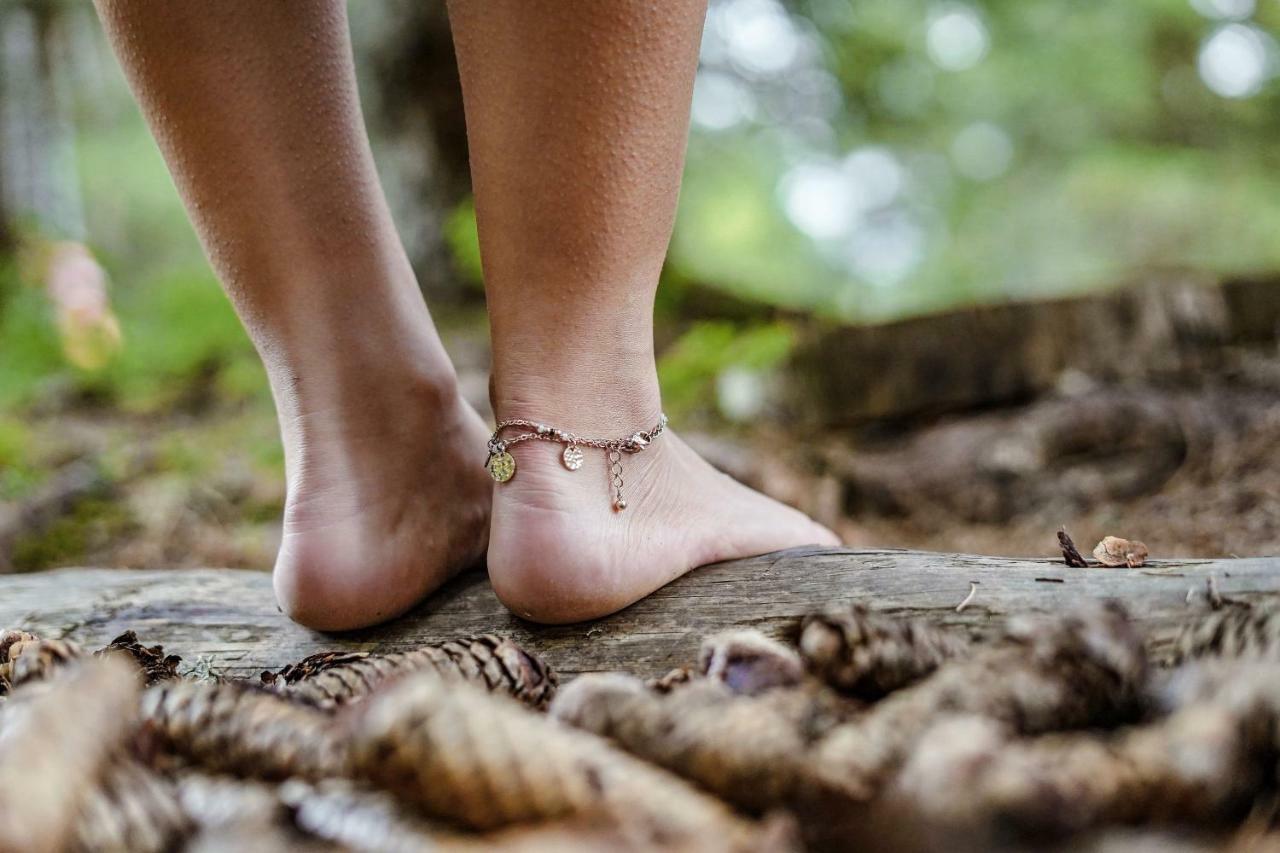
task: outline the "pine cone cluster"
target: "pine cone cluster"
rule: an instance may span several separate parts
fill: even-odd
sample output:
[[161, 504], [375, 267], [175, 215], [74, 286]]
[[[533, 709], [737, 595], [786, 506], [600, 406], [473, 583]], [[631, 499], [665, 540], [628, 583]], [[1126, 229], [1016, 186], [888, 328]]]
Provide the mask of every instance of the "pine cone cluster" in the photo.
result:
[[138, 851], [275, 850], [622, 850], [761, 851], [809, 849], [983, 850], [1053, 844], [1063, 848], [1121, 827], [1195, 834], [1210, 844], [1255, 845], [1273, 840], [1262, 814], [1280, 786], [1280, 633], [1270, 610], [1233, 606], [1186, 625], [1166, 666], [1147, 661], [1146, 641], [1121, 608], [1111, 603], [1053, 615], [1015, 616], [989, 636], [976, 639], [858, 607], [830, 610], [804, 619], [793, 645], [746, 630], [708, 636], [695, 661], [651, 682], [623, 673], [584, 675], [557, 692], [557, 676], [544, 660], [509, 640], [488, 635], [386, 654], [335, 652], [312, 656], [253, 682], [190, 677], [178, 659], [128, 633], [97, 652], [15, 630], [0, 634], [0, 850]]

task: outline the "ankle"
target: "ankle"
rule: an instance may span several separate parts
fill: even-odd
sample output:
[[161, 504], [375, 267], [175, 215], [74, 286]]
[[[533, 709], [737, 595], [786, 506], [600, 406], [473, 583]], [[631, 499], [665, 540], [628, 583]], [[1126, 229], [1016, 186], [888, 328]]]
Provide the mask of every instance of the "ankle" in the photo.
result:
[[500, 420], [517, 418], [530, 420], [580, 435], [604, 439], [620, 438], [639, 430], [648, 430], [655, 424], [662, 409], [661, 396], [655, 369], [651, 359], [647, 365], [616, 365], [606, 360], [574, 366], [556, 367], [546, 370], [495, 370], [491, 379], [491, 400], [496, 417]]
[[325, 370], [313, 362], [300, 369], [282, 371], [272, 376], [272, 386], [288, 452], [315, 450], [336, 445], [369, 444], [394, 436], [415, 436], [420, 443], [429, 430], [446, 430], [453, 415], [464, 407], [455, 372], [447, 362], [442, 366], [423, 366], [389, 358], [386, 362], [365, 367], [351, 363], [336, 364]]

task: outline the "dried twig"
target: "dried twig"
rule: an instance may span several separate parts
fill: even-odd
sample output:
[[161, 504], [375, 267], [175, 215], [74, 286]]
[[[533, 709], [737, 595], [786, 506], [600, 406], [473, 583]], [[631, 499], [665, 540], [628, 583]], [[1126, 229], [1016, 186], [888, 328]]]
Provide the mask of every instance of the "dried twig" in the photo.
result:
[[1057, 532], [1057, 536], [1064, 560], [1067, 566], [1081, 568], [1087, 568], [1089, 564], [1081, 554], [1064, 527]]
[[955, 612], [959, 613], [966, 609], [976, 596], [979, 585], [978, 582], [970, 581], [970, 588], [967, 595], [955, 608]]

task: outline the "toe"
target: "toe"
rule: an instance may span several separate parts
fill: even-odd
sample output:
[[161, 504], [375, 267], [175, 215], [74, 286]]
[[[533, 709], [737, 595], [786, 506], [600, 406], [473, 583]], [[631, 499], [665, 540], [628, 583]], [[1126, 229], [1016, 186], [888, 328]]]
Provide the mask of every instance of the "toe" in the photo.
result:
[[811, 534], [813, 538], [813, 544], [825, 547], [839, 547], [844, 544], [840, 537], [830, 529], [819, 523], [815, 522], [811, 522]]

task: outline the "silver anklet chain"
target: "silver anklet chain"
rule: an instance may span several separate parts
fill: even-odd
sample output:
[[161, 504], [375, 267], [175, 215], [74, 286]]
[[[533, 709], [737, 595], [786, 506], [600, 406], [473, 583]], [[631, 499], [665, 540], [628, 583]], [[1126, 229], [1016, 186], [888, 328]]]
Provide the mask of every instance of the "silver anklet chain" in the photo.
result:
[[[588, 438], [541, 423], [522, 419], [510, 419], [499, 422], [487, 445], [488, 455], [485, 466], [493, 479], [499, 483], [506, 483], [516, 474], [516, 462], [508, 449], [519, 443], [532, 440], [557, 442], [565, 445], [560, 459], [567, 470], [576, 471], [582, 467], [584, 461], [583, 446], [605, 451], [611, 483], [614, 492], [613, 509], [619, 512], [626, 509], [627, 503], [623, 498], [624, 485], [622, 459], [624, 453], [637, 453], [647, 448], [666, 428], [668, 421], [666, 414], [661, 414], [657, 425], [648, 431], [638, 431], [623, 439], [608, 439]], [[531, 431], [504, 436], [504, 431], [523, 428]]]

